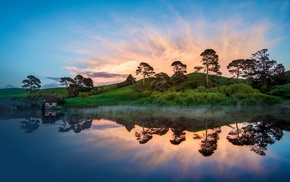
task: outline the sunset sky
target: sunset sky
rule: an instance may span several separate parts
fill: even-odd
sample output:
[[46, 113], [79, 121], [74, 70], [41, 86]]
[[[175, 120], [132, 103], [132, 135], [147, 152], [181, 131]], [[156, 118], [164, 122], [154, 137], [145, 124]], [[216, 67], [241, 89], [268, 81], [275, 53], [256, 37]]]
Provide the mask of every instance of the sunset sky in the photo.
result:
[[187, 65], [187, 72], [194, 72], [194, 66], [201, 65], [200, 53], [210, 47], [218, 53], [223, 76], [231, 77], [226, 68], [233, 59], [250, 58], [252, 53], [265, 48], [269, 48], [270, 58], [285, 66], [286, 70], [290, 70], [290, 1], [283, 0], [271, 1], [266, 0], [262, 1], [257, 0], [243, 1], [230, 1], [164, 0], [102, 0], [25, 0], [0, 0], [0, 65], [0, 87], [11, 85], [21, 87], [23, 79], [30, 75], [34, 75], [42, 81], [42, 88], [59, 86], [59, 78], [67, 76], [74, 78], [77, 74], [92, 78], [96, 86], [124, 81], [127, 76], [131, 73], [134, 77], [141, 78], [135, 75], [135, 71], [140, 62], [146, 62], [153, 66], [156, 72], [166, 72], [170, 77], [173, 73], [170, 66], [173, 61], [179, 60]]

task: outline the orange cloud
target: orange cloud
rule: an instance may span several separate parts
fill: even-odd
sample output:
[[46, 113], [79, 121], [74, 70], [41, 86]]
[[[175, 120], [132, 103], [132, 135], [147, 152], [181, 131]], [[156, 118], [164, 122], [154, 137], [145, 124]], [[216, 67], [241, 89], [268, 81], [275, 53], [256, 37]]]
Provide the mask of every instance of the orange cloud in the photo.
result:
[[[271, 24], [266, 22], [260, 22], [253, 25], [244, 26], [245, 21], [234, 17], [224, 21], [212, 23], [208, 21], [202, 20], [191, 21], [183, 19], [177, 15], [177, 20], [170, 24], [158, 25], [131, 18], [131, 24], [121, 21], [116, 23], [116, 30], [110, 33], [110, 35], [101, 32], [97, 29], [92, 27], [74, 26], [80, 38], [75, 40], [73, 44], [70, 46], [70, 50], [77, 54], [78, 58], [71, 63], [78, 66], [78, 70], [71, 73], [87, 71], [104, 72], [119, 74], [131, 74], [136, 77], [135, 70], [140, 62], [146, 62], [153, 66], [156, 72], [165, 72], [172, 76], [172, 69], [170, 66], [173, 61], [179, 60], [187, 65], [188, 72], [194, 72], [194, 66], [201, 65], [201, 59], [200, 55], [205, 49], [210, 48], [214, 49], [218, 54], [222, 72], [224, 76], [231, 76], [227, 71], [226, 67], [232, 60], [242, 58], [249, 58], [251, 54], [263, 48], [268, 48], [275, 43], [275, 40], [268, 40], [266, 36], [267, 31], [271, 28]], [[94, 81], [99, 85], [108, 82], [119, 82], [124, 80], [124, 78], [116, 78], [109, 80], [102, 78], [95, 78]]]

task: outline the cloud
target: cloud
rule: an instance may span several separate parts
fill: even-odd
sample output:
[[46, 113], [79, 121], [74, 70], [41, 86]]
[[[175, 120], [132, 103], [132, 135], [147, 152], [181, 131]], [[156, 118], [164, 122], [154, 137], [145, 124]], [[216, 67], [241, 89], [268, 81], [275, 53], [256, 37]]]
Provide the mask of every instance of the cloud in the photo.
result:
[[49, 83], [51, 84], [46, 84], [41, 87], [42, 88], [44, 89], [49, 88], [54, 88], [63, 87], [58, 83]]
[[125, 78], [127, 75], [122, 74], [118, 74], [105, 72], [95, 72], [85, 71], [87, 72], [82, 72], [87, 75], [89, 76], [87, 77], [96, 78], [108, 78], [121, 77]]
[[57, 82], [61, 81], [60, 80], [60, 78], [58, 77], [49, 77], [49, 76], [45, 78], [52, 80], [53, 80]]
[[277, 40], [267, 38], [267, 33], [273, 26], [272, 22], [259, 21], [249, 24], [242, 18], [238, 16], [234, 16], [218, 21], [214, 22], [201, 17], [188, 16], [191, 18], [185, 18], [174, 12], [170, 21], [161, 21], [157, 22], [138, 19], [134, 19], [134, 16], [131, 17], [115, 18], [110, 28], [110, 33], [106, 30], [99, 28], [97, 23], [91, 26], [78, 24], [69, 27], [74, 30], [76, 35], [74, 41], [69, 43], [67, 49], [75, 55], [71, 62], [72, 67], [65, 67], [66, 70], [70, 70], [72, 75], [84, 73], [88, 73], [95, 78], [94, 82], [99, 84], [123, 81], [120, 75], [126, 75], [130, 74], [135, 75], [135, 71], [140, 62], [148, 62], [155, 70], [155, 72], [165, 72], [170, 75], [173, 74], [171, 66], [172, 62], [178, 60], [188, 65], [187, 72], [193, 72], [195, 66], [201, 65], [201, 59], [200, 55], [205, 49], [212, 48], [217, 52], [221, 66], [221, 70], [224, 76], [231, 76], [227, 71], [226, 67], [232, 60], [236, 59], [249, 58], [251, 54], [261, 49], [271, 47]]

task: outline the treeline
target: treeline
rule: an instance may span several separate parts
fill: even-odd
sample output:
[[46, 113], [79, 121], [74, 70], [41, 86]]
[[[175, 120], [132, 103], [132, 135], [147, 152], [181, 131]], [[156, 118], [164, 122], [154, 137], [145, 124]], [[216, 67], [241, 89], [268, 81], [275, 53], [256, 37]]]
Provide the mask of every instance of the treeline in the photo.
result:
[[[285, 69], [283, 65], [274, 60], [270, 60], [268, 52], [268, 49], [263, 49], [254, 53], [253, 53], [251, 57], [247, 59], [237, 59], [230, 62], [227, 68], [236, 80], [236, 84], [242, 78], [250, 83], [253, 88], [256, 88], [265, 93], [270, 90], [272, 86], [285, 84], [287, 81], [285, 74]], [[137, 68], [135, 73], [142, 76], [142, 86], [139, 91], [143, 92], [145, 89], [146, 78], [150, 78], [150, 82], [151, 89], [163, 92], [174, 86], [181, 85], [187, 81], [187, 65], [178, 60], [173, 62], [171, 65], [173, 71], [173, 75], [171, 77], [167, 74], [163, 72], [157, 73], [154, 72], [154, 68], [146, 62], [141, 62]], [[193, 67], [197, 73], [204, 69], [206, 76], [205, 83], [201, 83], [197, 80], [192, 82], [191, 88], [196, 88], [199, 86], [203, 86], [210, 88], [218, 85], [217, 80], [223, 74], [220, 70], [219, 57], [215, 50], [211, 49], [206, 49], [200, 54], [201, 58], [201, 65]], [[82, 75], [78, 75], [74, 78], [66, 77], [60, 77], [60, 85], [64, 86], [67, 89], [68, 97], [75, 97], [79, 96], [79, 92], [89, 92], [93, 91], [93, 96], [94, 94], [102, 93], [102, 91], [98, 91], [98, 89], [94, 87], [93, 80], [90, 78], [83, 77]], [[29, 75], [23, 82], [23, 87], [27, 88], [31, 93], [41, 87], [41, 81], [33, 75]], [[116, 84], [116, 89], [136, 83], [136, 79], [130, 74], [125, 81]]]
[[[285, 74], [285, 69], [283, 64], [277, 64], [277, 61], [269, 59], [268, 49], [263, 49], [252, 54], [253, 55], [248, 59], [242, 59], [232, 60], [227, 67], [228, 70], [233, 76], [236, 80], [236, 84], [240, 78], [247, 79], [251, 84], [253, 88], [258, 88], [264, 92], [268, 91], [272, 86], [285, 84], [287, 81]], [[155, 73], [153, 67], [147, 63], [143, 62], [141, 63], [136, 70], [136, 75], [140, 74], [143, 78], [142, 91], [144, 91], [145, 87], [145, 78], [154, 78], [154, 80], [151, 84], [152, 88], [159, 91], [164, 91], [168, 88], [174, 85], [177, 85], [186, 81], [187, 65], [182, 63], [181, 61], [174, 61], [171, 65], [174, 73], [172, 77], [170, 77], [165, 73]], [[193, 68], [198, 72], [203, 69], [206, 74], [206, 83], [204, 86], [208, 88], [213, 86], [209, 84], [209, 74], [212, 74], [211, 78], [215, 79], [217, 76], [221, 76], [222, 74], [220, 71], [219, 57], [217, 53], [212, 49], [207, 49], [199, 55], [203, 58], [201, 59], [202, 66], [197, 66]]]

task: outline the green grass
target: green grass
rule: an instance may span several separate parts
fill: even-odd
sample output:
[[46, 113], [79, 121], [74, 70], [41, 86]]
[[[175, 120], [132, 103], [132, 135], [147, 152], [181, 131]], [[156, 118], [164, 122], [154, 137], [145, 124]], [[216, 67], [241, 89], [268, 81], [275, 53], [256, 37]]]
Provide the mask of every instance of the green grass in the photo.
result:
[[[275, 86], [268, 94], [262, 94], [259, 90], [254, 89], [242, 79], [238, 81], [245, 83], [234, 84], [235, 80], [223, 77], [215, 77], [216, 81], [209, 84], [216, 84], [216, 87], [206, 88], [205, 85], [205, 74], [201, 73], [190, 73], [186, 82], [171, 87], [165, 92], [154, 91], [151, 87], [152, 78], [146, 78], [145, 91], [141, 92], [142, 86], [142, 80], [137, 81], [135, 84], [119, 88], [117, 84], [102, 86], [89, 92], [80, 92], [78, 98], [67, 98], [67, 92], [66, 88], [41, 89], [30, 95], [25, 89], [0, 89], [0, 99], [5, 100], [28, 101], [39, 102], [41, 98], [41, 95], [55, 93], [61, 98], [65, 98], [66, 102], [63, 106], [66, 108], [77, 108], [103, 106], [116, 105], [141, 105], [174, 106], [217, 105], [250, 105], [273, 104], [280, 103], [283, 101], [277, 96], [281, 96], [281, 89], [287, 98], [290, 94], [290, 85]], [[286, 99], [283, 103], [289, 103]]]
[[65, 104], [64, 107], [71, 107], [76, 108], [87, 107], [91, 107], [109, 105], [131, 104], [137, 99], [141, 96], [141, 93], [137, 91], [140, 85], [138, 82], [137, 84], [117, 89], [110, 90], [106, 92], [100, 94], [87, 97], [80, 97], [67, 99]]
[[25, 96], [29, 93], [24, 89], [20, 88], [10, 88], [8, 89], [0, 89], [0, 100], [4, 101], [7, 100], [12, 100], [20, 98]]
[[290, 99], [290, 84], [286, 84], [282, 85], [274, 86], [269, 93], [269, 94], [274, 95], [281, 96], [287, 99]]

